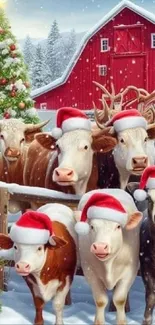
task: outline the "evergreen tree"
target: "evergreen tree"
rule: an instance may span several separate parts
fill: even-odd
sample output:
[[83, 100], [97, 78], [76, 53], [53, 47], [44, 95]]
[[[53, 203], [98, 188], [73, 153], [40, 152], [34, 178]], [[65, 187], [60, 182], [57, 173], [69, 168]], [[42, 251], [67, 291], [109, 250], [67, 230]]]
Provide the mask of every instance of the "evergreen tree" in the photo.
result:
[[76, 34], [74, 29], [72, 29], [70, 33], [69, 37], [65, 45], [64, 50], [64, 68], [66, 68], [74, 54], [76, 50]]
[[42, 70], [43, 80], [44, 85], [46, 85], [50, 83], [51, 81], [51, 72], [47, 62], [46, 56], [46, 54], [43, 58]]
[[32, 63], [34, 59], [35, 53], [35, 49], [34, 45], [33, 45], [30, 37], [28, 36], [27, 35], [24, 45], [23, 52], [24, 56], [24, 60], [27, 65], [30, 71]]
[[42, 49], [39, 43], [38, 44], [36, 48], [36, 54], [32, 67], [31, 75], [32, 77], [32, 85], [33, 89], [36, 89], [44, 85], [43, 72], [43, 62], [44, 58], [43, 56]]
[[53, 24], [52, 24], [50, 32], [48, 37], [47, 44], [47, 52], [46, 56], [47, 60], [47, 65], [49, 66], [51, 73], [51, 80], [54, 80], [56, 75], [58, 74], [56, 70], [56, 64], [57, 66], [55, 55], [54, 45], [55, 46], [57, 41], [58, 41], [60, 37], [59, 28], [56, 20], [54, 20]]
[[29, 83], [27, 70], [22, 53], [21, 52], [17, 43], [16, 39], [12, 33], [9, 22], [5, 15], [5, 14], [1, 7], [0, 12], [0, 118], [11, 118], [9, 117], [22, 118], [25, 123], [38, 123], [39, 119], [36, 112], [34, 108], [34, 103], [30, 96], [30, 83]]

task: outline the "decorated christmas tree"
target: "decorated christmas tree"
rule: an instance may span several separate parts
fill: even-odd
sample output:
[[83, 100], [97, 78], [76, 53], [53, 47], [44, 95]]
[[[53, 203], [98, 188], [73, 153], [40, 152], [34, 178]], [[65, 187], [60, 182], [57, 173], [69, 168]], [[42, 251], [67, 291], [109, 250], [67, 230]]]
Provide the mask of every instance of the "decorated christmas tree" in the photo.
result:
[[11, 31], [11, 28], [8, 20], [5, 15], [4, 10], [0, 7], [0, 119], [5, 118], [18, 118], [22, 119], [26, 123], [38, 123], [39, 119], [36, 111], [34, 107], [34, 103], [30, 96], [31, 89], [30, 84], [28, 77], [28, 73], [27, 66], [25, 65], [23, 56], [15, 38]]

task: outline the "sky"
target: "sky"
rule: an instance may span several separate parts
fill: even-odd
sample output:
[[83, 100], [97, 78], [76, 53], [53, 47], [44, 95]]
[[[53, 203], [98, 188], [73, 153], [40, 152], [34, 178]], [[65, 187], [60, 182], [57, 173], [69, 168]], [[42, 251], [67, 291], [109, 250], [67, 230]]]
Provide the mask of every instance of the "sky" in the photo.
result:
[[[4, 8], [9, 19], [14, 33], [17, 39], [22, 39], [29, 35], [33, 38], [47, 38], [51, 25], [54, 19], [56, 19], [58, 23], [61, 32], [65, 32], [69, 31], [73, 28], [78, 32], [86, 31], [93, 27], [105, 14], [117, 4], [119, 3], [119, 0], [0, 0], [0, 3], [5, 2]], [[136, 4], [154, 13], [155, 15], [155, 0], [131, 0]]]

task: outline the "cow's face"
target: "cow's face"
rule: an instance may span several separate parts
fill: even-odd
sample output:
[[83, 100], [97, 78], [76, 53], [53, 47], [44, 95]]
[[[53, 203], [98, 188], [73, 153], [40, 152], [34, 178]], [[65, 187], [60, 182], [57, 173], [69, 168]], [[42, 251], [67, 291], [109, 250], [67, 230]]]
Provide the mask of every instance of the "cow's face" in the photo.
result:
[[[58, 237], [54, 236], [53, 238], [54, 246], [49, 245], [51, 244], [43, 245], [32, 245], [18, 243], [14, 243], [9, 236], [2, 234], [0, 234], [0, 247], [3, 251], [3, 252], [2, 256], [6, 256], [7, 259], [7, 250], [8, 252], [8, 256], [10, 255], [13, 257], [15, 264], [16, 273], [22, 276], [26, 276], [30, 274], [31, 273], [39, 273], [44, 265], [47, 258], [49, 248], [51, 250], [55, 250], [62, 247], [66, 245], [67, 243], [66, 241]], [[4, 254], [5, 249], [6, 250], [6, 254]], [[0, 257], [1, 255], [1, 250], [0, 252]]]
[[94, 136], [91, 131], [79, 130], [69, 132], [65, 133], [60, 139], [56, 141], [53, 137], [48, 134], [41, 134], [36, 136], [37, 141], [45, 148], [51, 150], [57, 150], [58, 154], [58, 167], [54, 169], [53, 176], [53, 181], [60, 185], [65, 186], [71, 185], [74, 186], [76, 194], [81, 194], [85, 193], [88, 181], [90, 177], [92, 170], [93, 156], [94, 152], [105, 152], [109, 151], [115, 147], [116, 143], [116, 139], [109, 136], [105, 136], [100, 134]]
[[[96, 258], [102, 261], [105, 261], [116, 256], [119, 252], [122, 247], [123, 241], [123, 236], [122, 227], [118, 223], [111, 221], [95, 219], [90, 221], [90, 232], [88, 236], [90, 236], [90, 243], [91, 241], [90, 251]], [[129, 217], [128, 222], [126, 226], [126, 229], [132, 229], [137, 226], [141, 219], [142, 219], [142, 214], [138, 211]]]
[[[32, 141], [34, 137], [34, 135], [35, 129], [38, 133], [40, 127], [44, 126], [47, 122], [48, 121], [35, 125], [25, 124], [21, 121], [17, 119], [10, 119], [6, 120], [1, 120], [0, 123], [0, 150], [4, 158], [9, 162], [16, 161], [21, 155], [23, 151], [23, 147], [25, 142], [29, 142], [28, 139]], [[33, 137], [31, 139], [31, 137], [33, 133]]]
[[136, 175], [141, 175], [145, 168], [149, 166], [150, 162], [149, 158], [147, 154], [147, 147], [148, 135], [145, 129], [141, 128], [137, 128], [133, 129], [128, 129], [118, 133], [117, 137], [118, 141], [118, 143], [115, 148], [114, 150], [114, 154], [115, 160], [117, 165]]

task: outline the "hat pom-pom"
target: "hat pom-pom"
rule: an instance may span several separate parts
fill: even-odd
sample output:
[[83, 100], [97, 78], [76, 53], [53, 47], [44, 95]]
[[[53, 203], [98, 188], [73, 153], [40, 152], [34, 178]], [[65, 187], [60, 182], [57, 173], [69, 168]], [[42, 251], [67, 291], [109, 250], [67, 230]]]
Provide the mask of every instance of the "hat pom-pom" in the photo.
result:
[[136, 191], [135, 189], [134, 196], [135, 200], [140, 201], [144, 201], [146, 199], [147, 195], [146, 191], [145, 191], [141, 189], [137, 189]]
[[60, 128], [54, 127], [56, 128], [53, 128], [51, 132], [53, 137], [56, 139], [59, 139], [62, 135], [62, 129]]
[[88, 223], [86, 222], [77, 222], [75, 226], [75, 230], [78, 235], [85, 235], [89, 233], [90, 228]]

